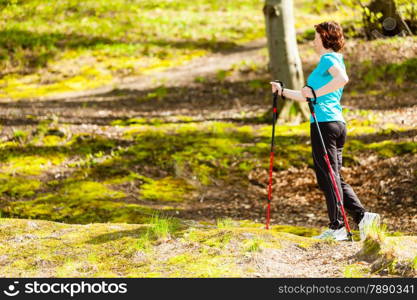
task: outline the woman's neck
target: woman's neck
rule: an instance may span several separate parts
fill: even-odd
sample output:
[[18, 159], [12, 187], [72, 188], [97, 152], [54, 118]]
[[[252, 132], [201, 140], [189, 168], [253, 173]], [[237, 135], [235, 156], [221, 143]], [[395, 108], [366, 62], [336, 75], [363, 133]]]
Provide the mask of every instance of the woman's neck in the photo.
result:
[[331, 49], [327, 49], [323, 48], [320, 52], [319, 50], [319, 55], [321, 56], [328, 53], [337, 53]]

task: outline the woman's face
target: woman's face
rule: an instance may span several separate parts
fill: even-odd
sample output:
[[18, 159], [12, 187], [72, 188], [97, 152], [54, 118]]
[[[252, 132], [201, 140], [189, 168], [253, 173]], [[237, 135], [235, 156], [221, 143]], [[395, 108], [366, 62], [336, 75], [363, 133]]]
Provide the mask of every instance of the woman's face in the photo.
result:
[[323, 48], [322, 40], [321, 39], [320, 35], [316, 30], [315, 34], [314, 45], [315, 50], [317, 53], [321, 53], [320, 52]]

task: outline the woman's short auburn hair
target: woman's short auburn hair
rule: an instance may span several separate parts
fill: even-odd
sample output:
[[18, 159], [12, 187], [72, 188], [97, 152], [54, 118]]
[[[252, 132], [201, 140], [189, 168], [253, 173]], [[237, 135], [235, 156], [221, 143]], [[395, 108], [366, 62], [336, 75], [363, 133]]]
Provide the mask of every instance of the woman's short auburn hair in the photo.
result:
[[336, 22], [331, 21], [329, 22], [323, 22], [314, 26], [317, 33], [319, 33], [322, 40], [323, 47], [327, 49], [332, 48], [336, 53], [344, 47], [345, 41], [342, 27]]

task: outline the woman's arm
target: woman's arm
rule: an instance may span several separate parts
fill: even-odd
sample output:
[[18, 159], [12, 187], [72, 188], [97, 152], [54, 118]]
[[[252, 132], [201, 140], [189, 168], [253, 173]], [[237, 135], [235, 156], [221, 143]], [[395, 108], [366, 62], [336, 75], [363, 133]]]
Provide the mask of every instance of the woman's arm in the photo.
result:
[[[296, 101], [302, 102], [306, 102], [306, 101], [305, 97], [302, 96], [301, 91], [294, 90], [285, 88], [284, 87], [284, 91], [283, 95], [284, 97], [292, 99]], [[278, 83], [274, 82], [270, 82], [272, 86], [272, 92], [278, 91], [278, 94], [281, 95], [282, 91], [281, 85]]]
[[[349, 80], [348, 76], [347, 76], [346, 72], [339, 67], [335, 65], [334, 65], [328, 69], [329, 73], [333, 76], [333, 79], [325, 85], [315, 91], [317, 97], [319, 97], [325, 95], [334, 91], [346, 85]], [[313, 94], [309, 88], [306, 87], [302, 89], [302, 95], [305, 97], [313, 98]]]
[[302, 95], [301, 91], [293, 90], [284, 88], [284, 92], [283, 95], [284, 97], [292, 99], [299, 102], [306, 102], [306, 98], [302, 96]]
[[[346, 85], [349, 80], [348, 76], [347, 76], [346, 72], [339, 67], [334, 65], [328, 69], [329, 73], [333, 76], [333, 79], [325, 85], [315, 91], [316, 96], [319, 97], [325, 95], [334, 91]], [[284, 97], [285, 97], [301, 102], [306, 102], [306, 98], [312, 98], [314, 97], [309, 87], [304, 87], [301, 91], [293, 90], [284, 88]], [[275, 82], [270, 82], [272, 86], [272, 92], [278, 91], [281, 96], [282, 89], [280, 84]]]

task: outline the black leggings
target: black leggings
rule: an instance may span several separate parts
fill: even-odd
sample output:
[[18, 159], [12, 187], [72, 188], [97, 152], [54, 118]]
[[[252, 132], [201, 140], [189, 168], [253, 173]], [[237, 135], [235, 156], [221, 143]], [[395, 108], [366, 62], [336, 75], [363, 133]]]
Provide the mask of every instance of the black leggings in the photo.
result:
[[[346, 210], [353, 218], [357, 225], [364, 215], [365, 209], [350, 185], [345, 182], [340, 172], [342, 165], [342, 152], [346, 137], [346, 124], [340, 121], [331, 121], [327, 122], [318, 122], [320, 129], [328, 154], [342, 201]], [[318, 133], [316, 123], [310, 123], [310, 132], [312, 149], [312, 153], [317, 181], [320, 188], [324, 193], [326, 200], [328, 215], [330, 220], [329, 227], [332, 229], [337, 229], [344, 226], [343, 217], [340, 210], [337, 205], [337, 201], [330, 176], [328, 171], [328, 167], [324, 158], [324, 154]]]

